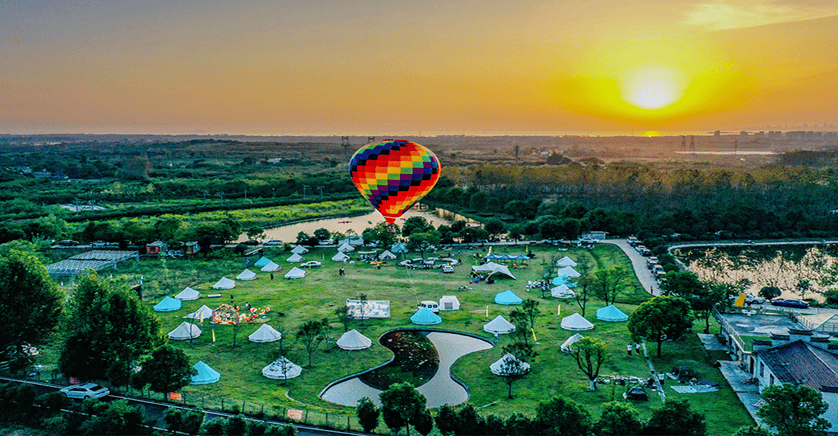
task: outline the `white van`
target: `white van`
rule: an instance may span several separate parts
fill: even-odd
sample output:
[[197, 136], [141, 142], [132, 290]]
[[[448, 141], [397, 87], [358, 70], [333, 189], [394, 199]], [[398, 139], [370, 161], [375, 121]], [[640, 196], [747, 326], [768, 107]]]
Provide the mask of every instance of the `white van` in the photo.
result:
[[433, 301], [422, 301], [422, 302], [418, 304], [418, 308], [420, 309], [424, 307], [430, 310], [434, 313], [439, 313], [439, 306], [437, 302]]

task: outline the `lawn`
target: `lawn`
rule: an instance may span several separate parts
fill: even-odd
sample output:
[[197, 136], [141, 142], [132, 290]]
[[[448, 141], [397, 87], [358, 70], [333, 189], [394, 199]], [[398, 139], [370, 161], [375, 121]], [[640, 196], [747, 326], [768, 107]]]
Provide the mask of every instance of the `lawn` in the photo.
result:
[[[450, 275], [437, 270], [408, 270], [390, 263], [380, 269], [365, 263], [347, 264], [345, 276], [338, 276], [338, 268], [345, 265], [330, 260], [336, 249], [316, 249], [305, 255], [306, 260], [321, 260], [325, 266], [307, 270], [308, 276], [297, 281], [282, 278], [292, 265], [283, 260], [291, 254], [267, 247], [266, 255], [284, 267], [273, 280], [264, 272], [254, 281], [237, 281], [235, 289], [221, 292], [221, 298], [205, 298], [216, 292], [210, 288], [222, 275], [232, 279], [246, 267], [243, 258], [219, 254], [210, 259], [174, 260], [143, 259], [140, 264], [126, 261], [117, 273], [130, 279], [144, 278], [144, 301], [151, 305], [189, 285], [203, 294], [201, 299], [186, 303], [176, 312], [158, 314], [165, 333], [181, 324], [183, 316], [205, 304], [213, 308], [234, 298], [237, 304], [270, 309], [267, 322], [285, 335], [282, 346], [289, 359], [305, 368], [309, 360], [306, 351], [295, 338], [296, 329], [306, 321], [324, 318], [330, 319], [330, 339], [312, 354], [312, 367], [304, 369], [301, 377], [284, 382], [263, 378], [260, 370], [279, 355], [279, 343], [257, 344], [246, 339], [260, 324], [242, 324], [233, 347], [234, 327], [203, 323], [203, 335], [193, 341], [173, 342], [195, 361], [202, 360], [222, 374], [219, 383], [182, 389], [187, 402], [210, 407], [237, 405], [251, 412], [282, 413], [284, 408], [299, 408], [310, 412], [309, 422], [321, 420], [327, 412], [329, 421], [344, 426], [354, 409], [327, 403], [317, 395], [330, 382], [388, 361], [392, 352], [375, 342], [380, 335], [396, 327], [416, 327], [409, 320], [420, 300], [438, 300], [443, 295], [456, 295], [462, 304], [459, 311], [442, 312], [443, 323], [437, 328], [473, 333], [495, 340], [481, 329], [485, 323], [500, 314], [507, 315], [514, 307], [497, 305], [492, 300], [497, 293], [510, 289], [521, 297], [537, 299], [541, 313], [536, 323], [537, 353], [530, 374], [513, 385], [514, 400], [507, 399], [507, 383], [490, 372], [489, 365], [500, 358], [510, 338], [502, 334], [494, 349], [463, 356], [451, 371], [467, 385], [471, 394], [470, 402], [486, 414], [508, 415], [514, 412], [533, 413], [537, 403], [561, 394], [587, 406], [597, 419], [604, 402], [621, 400], [625, 388], [608, 384], [594, 392], [588, 391], [588, 382], [571, 355], [560, 352], [560, 344], [575, 333], [560, 329], [561, 318], [581, 311], [573, 300], [542, 299], [540, 291], [527, 291], [527, 281], [537, 279], [552, 271], [555, 259], [567, 255], [574, 259], [587, 258], [591, 264], [606, 267], [620, 265], [631, 271], [629, 260], [615, 245], [602, 244], [591, 250], [570, 248], [563, 252], [548, 246], [533, 246], [536, 257], [528, 265], [511, 269], [518, 279], [500, 278], [493, 284], [469, 284], [469, 271], [484, 249], [456, 251], [452, 255], [464, 262]], [[738, 427], [752, 422], [744, 409], [694, 335], [687, 335], [686, 340], [664, 343], [662, 359], [652, 358], [654, 367], [668, 370], [678, 363], [690, 364], [702, 378], [723, 383], [720, 392], [709, 394], [678, 394], [666, 387], [667, 397], [682, 397], [707, 414], [709, 434], [731, 434]], [[646, 361], [635, 354], [627, 355], [626, 344], [633, 343], [625, 323], [608, 323], [596, 320], [595, 311], [604, 304], [596, 299], [589, 302], [585, 317], [597, 327], [581, 334], [605, 340], [612, 357], [600, 374], [649, 377]], [[344, 330], [333, 312], [349, 298], [356, 299], [363, 293], [371, 300], [391, 300], [391, 318], [350, 322], [351, 326], [375, 341], [372, 348], [361, 351], [342, 351], [333, 344]], [[631, 273], [627, 291], [618, 298], [617, 306], [627, 314], [649, 298]], [[633, 404], [645, 418], [662, 403], [657, 393], [649, 391], [651, 402]], [[525, 246], [493, 247], [494, 254], [523, 254]], [[654, 355], [655, 345], [649, 343], [649, 354]], [[55, 353], [43, 353], [51, 359], [54, 365]], [[458, 290], [465, 284], [473, 289]]]

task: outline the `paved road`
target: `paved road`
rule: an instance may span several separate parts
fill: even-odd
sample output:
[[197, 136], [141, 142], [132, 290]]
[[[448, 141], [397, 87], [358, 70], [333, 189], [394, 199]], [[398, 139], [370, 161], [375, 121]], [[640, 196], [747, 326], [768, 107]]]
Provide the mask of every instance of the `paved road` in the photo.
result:
[[626, 254], [631, 261], [635, 274], [644, 289], [652, 295], [657, 296], [661, 295], [661, 291], [658, 282], [653, 276], [651, 272], [646, 266], [646, 259], [632, 247], [628, 243], [626, 239], [609, 239], [599, 242], [616, 245]]

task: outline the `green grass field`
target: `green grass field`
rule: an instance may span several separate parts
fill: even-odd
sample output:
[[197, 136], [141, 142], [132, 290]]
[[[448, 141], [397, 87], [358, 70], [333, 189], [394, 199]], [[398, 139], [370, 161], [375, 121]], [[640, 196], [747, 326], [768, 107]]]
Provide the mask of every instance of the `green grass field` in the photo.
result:
[[[195, 361], [202, 360], [222, 374], [220, 383], [184, 388], [183, 393], [189, 403], [218, 408], [223, 398], [227, 409], [232, 402], [250, 412], [280, 413], [282, 408], [297, 408], [329, 414], [333, 423], [346, 426], [346, 415], [354, 415], [354, 409], [325, 402], [317, 396], [328, 383], [390, 360], [391, 352], [375, 342], [386, 331], [399, 327], [416, 327], [409, 320], [420, 300], [438, 300], [443, 295], [457, 295], [462, 310], [442, 312], [443, 323], [438, 328], [493, 337], [482, 330], [484, 324], [500, 314], [506, 315], [514, 308], [493, 303], [494, 294], [510, 289], [523, 298], [532, 298], [540, 302], [541, 314], [534, 329], [538, 342], [531, 373], [513, 385], [514, 399], [508, 400], [505, 380], [490, 373], [489, 365], [501, 357], [501, 348], [511, 340], [504, 334], [493, 349], [464, 356], [454, 366], [451, 371], [469, 386], [471, 402], [484, 413], [506, 416], [514, 412], [533, 413], [537, 403], [561, 394], [585, 405], [596, 419], [604, 402], [621, 400], [625, 388], [607, 385], [594, 392], [588, 391], [588, 382], [571, 355], [560, 352], [560, 344], [575, 333], [560, 328], [561, 318], [580, 311], [574, 300], [543, 299], [539, 291], [527, 292], [527, 281], [543, 277], [555, 259], [567, 255], [578, 261], [582, 257], [601, 267], [620, 265], [631, 271], [629, 260], [615, 245], [601, 244], [593, 250], [571, 248], [564, 252], [547, 246], [532, 247], [536, 256], [527, 267], [511, 269], [518, 279], [499, 278], [495, 284], [471, 284], [473, 290], [457, 290], [461, 285], [469, 285], [470, 266], [476, 263], [473, 250], [452, 253], [464, 262], [450, 275], [437, 270], [408, 270], [390, 263], [380, 269], [365, 263], [348, 264], [343, 278], [338, 275], [338, 268], [344, 264], [331, 261], [336, 249], [316, 249], [305, 255], [306, 260], [321, 260], [325, 266], [307, 270], [308, 276], [297, 281], [282, 278], [293, 265], [284, 261], [291, 253], [266, 248], [266, 255], [284, 267], [272, 281], [266, 272], [253, 281], [238, 281], [233, 290], [215, 291], [210, 288], [222, 275], [232, 279], [244, 269], [243, 258], [221, 255], [209, 260], [167, 260], [143, 259], [140, 264], [125, 262], [117, 273], [133, 280], [142, 276], [146, 282], [144, 300], [151, 305], [189, 285], [203, 294], [199, 300], [184, 303], [180, 311], [158, 314], [165, 332], [169, 332], [183, 321], [182, 317], [205, 304], [212, 308], [230, 301], [231, 293], [242, 307], [247, 302], [258, 308], [271, 307], [267, 322], [282, 332], [285, 355], [295, 363], [306, 367], [308, 354], [295, 338], [296, 329], [305, 321], [324, 318], [330, 319], [330, 339], [312, 355], [313, 366], [284, 386], [283, 382], [263, 378], [260, 370], [279, 355], [279, 343], [255, 344], [246, 339], [260, 324], [241, 324], [237, 336], [237, 347], [233, 347], [234, 326], [203, 324], [203, 335], [193, 341], [173, 342]], [[693, 334], [681, 341], [664, 343], [662, 358], [651, 358], [656, 368], [667, 371], [680, 362], [692, 366], [702, 378], [723, 383], [719, 393], [681, 395], [666, 387], [667, 398], [685, 398], [707, 415], [709, 434], [727, 435], [752, 421], [717, 369], [711, 367], [713, 360]], [[596, 320], [595, 311], [604, 304], [596, 298], [589, 303], [585, 317], [597, 327], [581, 334], [605, 340], [612, 356], [600, 374], [649, 377], [649, 370], [643, 357], [626, 354], [626, 345], [632, 342], [625, 323], [608, 323]], [[349, 325], [375, 341], [372, 348], [361, 351], [342, 351], [333, 344], [344, 330], [333, 312], [349, 298], [356, 299], [361, 293], [371, 300], [391, 300], [391, 318], [354, 321]], [[649, 298], [631, 273], [626, 292], [618, 298], [617, 306], [627, 314]], [[649, 391], [651, 402], [633, 404], [645, 418], [662, 403], [657, 393]], [[525, 246], [493, 248], [495, 254], [523, 254]], [[649, 355], [655, 354], [655, 344], [649, 344]], [[220, 292], [222, 298], [205, 297]], [[697, 321], [696, 332], [703, 326]]]

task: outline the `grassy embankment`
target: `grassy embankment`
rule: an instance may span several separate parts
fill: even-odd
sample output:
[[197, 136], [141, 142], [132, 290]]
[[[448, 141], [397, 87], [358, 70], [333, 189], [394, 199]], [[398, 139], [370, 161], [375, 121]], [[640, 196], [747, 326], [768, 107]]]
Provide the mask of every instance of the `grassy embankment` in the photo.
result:
[[[204, 324], [204, 334], [192, 342], [175, 342], [176, 346], [185, 350], [193, 361], [203, 360], [222, 374], [221, 381], [211, 385], [186, 387], [183, 391], [189, 403], [217, 407], [223, 397], [227, 408], [232, 400], [249, 411], [277, 412], [283, 406], [319, 411], [340, 415], [353, 415], [353, 409], [324, 402], [317, 395], [329, 382], [387, 361], [392, 353], [378, 344], [367, 350], [350, 352], [335, 348], [334, 342], [344, 330], [333, 313], [346, 299], [365, 294], [370, 300], [391, 300], [391, 318], [352, 322], [351, 326], [375, 341], [383, 332], [398, 327], [416, 327], [408, 320], [420, 300], [437, 300], [444, 294], [458, 295], [462, 310], [442, 313], [443, 321], [439, 328], [473, 333], [492, 338], [481, 327], [500, 313], [506, 316], [513, 308], [492, 303], [495, 294], [510, 288], [523, 298], [533, 298], [540, 302], [541, 315], [536, 326], [538, 356], [532, 363], [532, 373], [513, 385], [514, 400], [507, 399], [507, 386], [502, 378], [492, 375], [488, 366], [500, 357], [510, 338], [502, 334], [496, 348], [462, 357], [451, 370], [469, 386], [471, 403], [481, 408], [482, 413], [506, 416], [514, 412], [533, 413], [538, 402], [562, 395], [584, 404], [597, 419], [603, 404], [613, 399], [621, 402], [624, 388], [610, 385], [589, 393], [587, 380], [570, 355], [560, 352], [560, 344], [574, 333], [559, 328], [560, 319], [580, 310], [571, 300], [542, 299], [540, 292], [526, 290], [527, 281], [542, 277], [553, 259], [566, 254], [578, 261], [582, 256], [603, 267], [619, 265], [631, 270], [629, 261], [617, 247], [603, 244], [591, 251], [573, 248], [563, 252], [551, 247], [534, 247], [535, 257], [526, 268], [512, 269], [518, 279], [499, 278], [495, 284], [472, 284], [473, 290], [457, 290], [462, 285], [469, 285], [468, 270], [475, 261], [472, 250], [453, 254], [465, 262], [452, 274], [443, 274], [439, 270], [411, 271], [390, 264], [380, 269], [361, 263], [346, 265], [346, 276], [338, 277], [338, 263], [330, 261], [335, 249], [316, 249], [306, 255], [306, 260], [322, 260], [325, 266], [308, 271], [307, 278], [291, 281], [281, 277], [292, 266], [284, 261], [291, 253], [267, 250], [267, 255], [284, 266], [273, 281], [263, 272], [252, 282], [238, 281], [234, 290], [222, 291], [221, 299], [206, 299], [207, 294], [218, 293], [210, 288], [221, 276], [233, 278], [245, 268], [242, 258], [227, 257], [210, 260], [144, 260], [119, 271], [129, 277], [143, 275], [149, 285], [144, 300], [151, 304], [190, 285], [201, 292], [203, 297], [172, 313], [158, 313], [166, 333], [182, 322], [182, 316], [205, 304], [213, 308], [235, 296], [237, 304], [271, 308], [268, 323], [283, 332], [285, 353], [295, 363], [307, 365], [307, 354], [293, 335], [304, 321], [326, 317], [331, 320], [330, 341], [313, 354], [313, 366], [284, 386], [282, 382], [262, 378], [261, 369], [277, 357], [279, 344], [253, 344], [246, 339], [259, 325], [241, 325], [237, 338], [237, 347], [233, 347], [233, 327]], [[677, 364], [689, 364], [704, 378], [723, 383], [719, 393], [707, 394], [679, 394], [667, 388], [667, 398], [685, 398], [707, 415], [709, 434], [729, 434], [751, 420], [695, 336], [688, 334], [685, 340], [665, 343], [662, 358], [651, 358], [656, 368], [668, 370]], [[595, 311], [604, 304], [596, 298], [589, 303], [585, 317], [597, 326], [582, 335], [604, 339], [612, 356], [600, 374], [649, 377], [649, 371], [644, 360], [635, 354], [628, 356], [624, 347], [632, 341], [625, 323], [608, 323], [596, 320]], [[648, 297], [631, 274], [629, 291], [618, 299], [618, 308], [629, 314]], [[632, 403], [646, 419], [662, 403], [657, 393], [650, 391], [650, 403]], [[492, 249], [494, 253], [522, 254], [524, 246]], [[654, 354], [655, 345], [649, 345], [650, 354]], [[346, 416], [337, 421], [345, 426]]]

